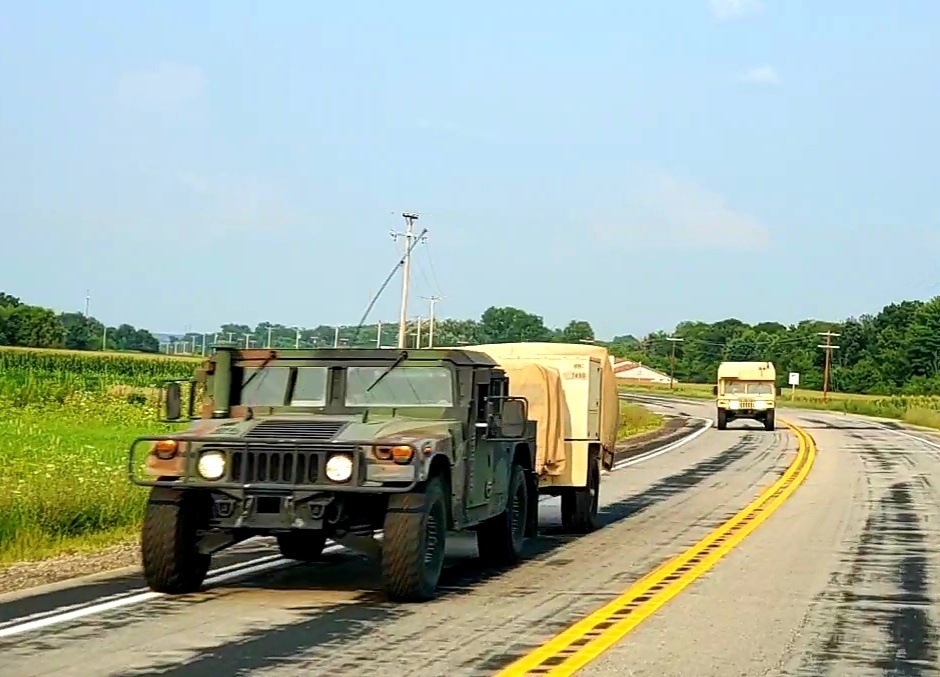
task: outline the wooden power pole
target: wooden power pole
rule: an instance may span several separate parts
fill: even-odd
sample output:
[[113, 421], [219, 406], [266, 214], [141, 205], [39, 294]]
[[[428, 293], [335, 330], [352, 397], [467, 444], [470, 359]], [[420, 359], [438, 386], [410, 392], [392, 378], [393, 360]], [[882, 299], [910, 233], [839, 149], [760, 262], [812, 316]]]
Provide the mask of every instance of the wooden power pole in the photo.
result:
[[832, 350], [839, 349], [839, 345], [833, 345], [831, 341], [833, 337], [839, 337], [840, 334], [828, 331], [824, 332], [819, 332], [819, 336], [825, 336], [826, 343], [817, 346], [825, 351], [824, 381], [823, 386], [823, 402], [828, 401], [828, 392], [830, 379]]

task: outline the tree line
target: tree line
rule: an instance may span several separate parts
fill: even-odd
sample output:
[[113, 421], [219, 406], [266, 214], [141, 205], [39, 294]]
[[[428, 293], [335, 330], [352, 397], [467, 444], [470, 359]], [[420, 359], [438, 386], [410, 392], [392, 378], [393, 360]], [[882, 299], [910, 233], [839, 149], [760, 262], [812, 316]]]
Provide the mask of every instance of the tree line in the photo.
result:
[[[668, 373], [675, 347], [675, 377], [682, 382], [713, 383], [721, 360], [771, 360], [777, 366], [779, 385], [786, 386], [788, 372], [800, 372], [801, 387], [821, 389], [825, 356], [821, 332], [831, 331], [841, 335], [833, 338], [831, 388], [845, 392], [880, 394], [940, 394], [940, 296], [928, 301], [902, 301], [885, 306], [879, 313], [837, 322], [806, 320], [788, 326], [774, 321], [751, 324], [732, 318], [710, 323], [698, 321], [680, 322], [671, 333], [656, 331], [640, 339], [626, 334], [605, 342], [597, 340], [589, 321], [573, 320], [560, 329], [547, 326], [541, 316], [513, 307], [490, 307], [477, 319], [441, 319], [434, 324], [434, 346], [445, 346], [524, 341], [592, 342], [606, 345], [614, 356], [634, 360]], [[210, 351], [213, 345], [227, 343], [255, 348], [397, 346], [398, 326], [394, 324], [305, 328], [265, 322], [254, 326], [229, 323], [212, 332], [171, 336], [162, 344], [150, 331], [125, 324], [107, 328], [99, 321], [79, 313], [63, 313], [23, 303], [17, 298], [0, 292], [0, 345], [101, 350], [104, 341], [107, 349], [196, 354]], [[426, 321], [420, 325], [409, 323], [408, 346], [428, 346], [429, 328]]]

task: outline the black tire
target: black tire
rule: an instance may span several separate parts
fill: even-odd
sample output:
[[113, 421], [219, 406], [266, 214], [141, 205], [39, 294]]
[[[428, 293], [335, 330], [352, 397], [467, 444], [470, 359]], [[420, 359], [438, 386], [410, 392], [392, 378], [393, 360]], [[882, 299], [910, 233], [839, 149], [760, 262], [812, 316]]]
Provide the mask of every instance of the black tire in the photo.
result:
[[321, 531], [308, 531], [296, 531], [284, 534], [278, 534], [276, 538], [280, 554], [287, 559], [309, 562], [320, 559], [327, 540], [325, 532]]
[[386, 592], [391, 600], [404, 602], [423, 601], [433, 598], [443, 565], [447, 530], [447, 492], [441, 477], [432, 477], [425, 486], [424, 491], [393, 495], [390, 499], [384, 522], [384, 533], [381, 560], [382, 571]]
[[765, 430], [770, 431], [775, 431], [775, 413], [773, 410], [769, 410], [766, 414], [766, 417], [764, 422]]
[[725, 430], [727, 427], [727, 412], [723, 409], [719, 409], [717, 412], [717, 430]]
[[148, 500], [141, 535], [142, 566], [146, 582], [152, 591], [170, 594], [181, 594], [195, 592], [200, 589], [207, 574], [212, 555], [198, 553], [198, 530], [207, 521], [210, 507], [204, 496], [196, 492], [154, 487]]
[[515, 565], [520, 559], [525, 544], [529, 502], [528, 489], [524, 468], [514, 463], [511, 470], [506, 510], [481, 524], [477, 532], [477, 542], [480, 558], [486, 565], [500, 567]]
[[566, 532], [584, 534], [594, 531], [598, 528], [597, 518], [599, 502], [600, 471], [595, 458], [592, 455], [588, 471], [588, 487], [566, 490], [562, 495], [561, 506], [562, 522], [563, 528]]

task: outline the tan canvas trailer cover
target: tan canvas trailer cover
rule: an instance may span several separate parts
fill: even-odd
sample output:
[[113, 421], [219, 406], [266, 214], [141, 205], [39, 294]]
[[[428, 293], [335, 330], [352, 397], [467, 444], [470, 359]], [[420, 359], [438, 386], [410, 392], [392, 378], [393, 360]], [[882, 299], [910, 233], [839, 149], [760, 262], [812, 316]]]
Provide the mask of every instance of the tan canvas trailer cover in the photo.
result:
[[564, 471], [570, 445], [565, 440], [565, 428], [567, 413], [561, 382], [558, 373], [554, 370], [541, 365], [527, 362], [514, 362], [501, 365], [510, 380], [510, 395], [524, 397], [528, 400], [528, 416], [538, 422], [537, 439], [537, 464], [536, 471], [540, 474], [557, 475]]
[[[619, 406], [615, 378], [606, 348], [580, 344], [542, 343], [506, 343], [464, 346], [465, 349], [486, 354], [507, 370], [516, 363], [535, 364], [558, 374], [564, 401], [564, 427], [558, 447], [563, 441], [567, 460], [562, 473], [545, 478], [549, 484], [556, 486], [583, 486], [587, 480], [587, 453], [591, 444], [600, 443], [603, 451], [613, 453], [619, 424]], [[510, 393], [519, 395], [513, 380], [510, 375]]]

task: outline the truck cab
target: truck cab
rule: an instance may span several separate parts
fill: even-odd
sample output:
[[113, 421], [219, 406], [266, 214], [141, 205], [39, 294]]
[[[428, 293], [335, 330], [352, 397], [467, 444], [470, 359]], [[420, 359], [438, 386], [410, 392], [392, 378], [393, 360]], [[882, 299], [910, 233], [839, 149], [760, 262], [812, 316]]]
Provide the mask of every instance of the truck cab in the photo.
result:
[[717, 428], [725, 431], [728, 423], [737, 419], [749, 419], [762, 422], [766, 430], [771, 431], [775, 430], [775, 411], [776, 397], [780, 395], [780, 389], [776, 384], [776, 371], [772, 362], [723, 362], [718, 366], [717, 385], [713, 387], [713, 393], [717, 399]]
[[[188, 421], [188, 429], [173, 435], [135, 439], [130, 450], [131, 482], [151, 488], [141, 541], [145, 577], [152, 590], [173, 593], [194, 591], [202, 585], [212, 554], [252, 536], [274, 536], [283, 557], [304, 561], [317, 560], [329, 539], [379, 558], [389, 597], [403, 600], [431, 598], [440, 577], [447, 531], [475, 530], [482, 559], [501, 565], [517, 562], [525, 538], [534, 535], [537, 523], [536, 422], [528, 420], [526, 399], [508, 396], [508, 377], [490, 358], [469, 351], [372, 349], [244, 350], [220, 347], [190, 381], [167, 383], [165, 390], [166, 421]], [[189, 384], [188, 413], [183, 413], [183, 386]]]

